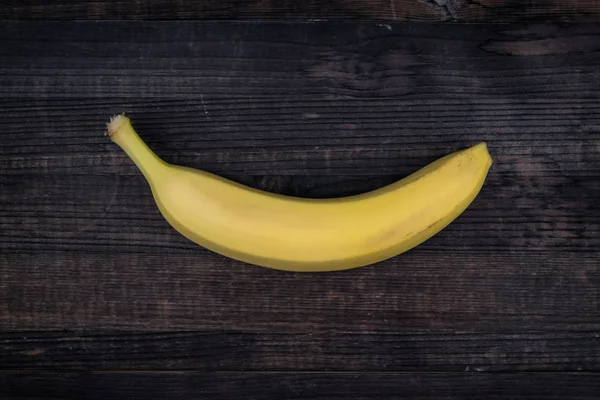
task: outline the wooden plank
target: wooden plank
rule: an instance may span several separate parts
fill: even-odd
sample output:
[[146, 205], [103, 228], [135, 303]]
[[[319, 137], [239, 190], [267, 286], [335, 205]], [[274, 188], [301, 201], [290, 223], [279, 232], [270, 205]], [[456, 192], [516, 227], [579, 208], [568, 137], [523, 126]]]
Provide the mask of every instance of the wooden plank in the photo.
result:
[[90, 331], [69, 332], [61, 331], [0, 332], [0, 369], [129, 370], [263, 371], [338, 371], [405, 372], [444, 371], [462, 372], [559, 371], [600, 371], [600, 330], [575, 332], [571, 331], [468, 333], [437, 333], [432, 330], [420, 333], [401, 333], [405, 328], [401, 327], [397, 331], [345, 332], [337, 330], [300, 333], [278, 333], [278, 328], [262, 333], [245, 331], [163, 332], [143, 332], [137, 333]]
[[[89, 175], [79, 175], [76, 166], [68, 166], [72, 173], [55, 176], [43, 174], [6, 175], [2, 179], [3, 189], [0, 195], [0, 247], [11, 252], [50, 251], [121, 252], [162, 254], [167, 250], [176, 252], [181, 251], [193, 257], [198, 253], [207, 256], [199, 247], [184, 238], [167, 224], [158, 210], [148, 186], [141, 175], [119, 176], [117, 169], [113, 175], [94, 175], [91, 167]], [[436, 237], [423, 244], [420, 249], [438, 250], [447, 252], [484, 251], [492, 255], [497, 251], [517, 252], [558, 250], [584, 252], [581, 258], [597, 254], [599, 222], [598, 213], [599, 184], [596, 176], [579, 176], [567, 177], [545, 171], [543, 176], [522, 176], [497, 173], [491, 176], [479, 196], [465, 213]], [[281, 193], [318, 197], [357, 193], [383, 186], [400, 177], [348, 177], [309, 176], [301, 178], [290, 176], [255, 177], [235, 174], [234, 179], [254, 187]], [[129, 160], [121, 159], [127, 169], [131, 168]], [[211, 257], [214, 262], [220, 263], [219, 258]], [[60, 253], [57, 257], [65, 256], [70, 253]], [[98, 169], [103, 168], [101, 163], [96, 163]]]
[[559, 0], [551, 2], [541, 0], [524, 2], [509, 0], [430, 0], [419, 2], [404, 0], [355, 0], [351, 2], [340, 2], [331, 0], [315, 1], [305, 1], [283, 0], [275, 2], [269, 1], [231, 0], [207, 0], [200, 2], [159, 0], [155, 1], [144, 0], [124, 1], [97, 0], [84, 2], [73, 0], [65, 0], [49, 2], [41, 0], [5, 0], [0, 5], [0, 19], [58, 19], [124, 19], [151, 19], [305, 19], [371, 19], [401, 21], [506, 22], [597, 22], [600, 14], [598, 3], [593, 0]]
[[[547, 330], [597, 331], [600, 327], [598, 259], [593, 252], [511, 251], [475, 251], [446, 248], [420, 248], [376, 265], [343, 272], [318, 275], [282, 272], [243, 264], [211, 253], [198, 247], [176, 251], [171, 248], [139, 252], [133, 247], [125, 251], [112, 251], [110, 247], [90, 247], [89, 252], [71, 251], [41, 252], [32, 247], [30, 251], [4, 252], [0, 259], [0, 325], [5, 330], [91, 329], [99, 327], [132, 331], [212, 330], [302, 332], [337, 330], [345, 332], [421, 332], [430, 330], [452, 332], [491, 332]], [[149, 237], [147, 247], [161, 247], [161, 243]], [[123, 235], [123, 239], [134, 246], [139, 239]], [[74, 239], [64, 238], [64, 246]]]
[[285, 373], [235, 373], [231, 372], [215, 373], [153, 373], [147, 372], [125, 373], [112, 372], [100, 373], [58, 373], [0, 372], [0, 394], [4, 400], [47, 399], [59, 400], [77, 398], [109, 400], [126, 398], [131, 399], [229, 399], [281, 399], [297, 398], [314, 400], [319, 399], [328, 400], [333, 398], [356, 399], [387, 399], [410, 398], [445, 400], [466, 399], [499, 399], [530, 400], [543, 398], [549, 400], [578, 399], [596, 399], [600, 389], [600, 376], [596, 374], [567, 374], [545, 373], [513, 374], [444, 374], [440, 373], [372, 374], [315, 373], [311, 374]]
[[[28, 174], [51, 174], [55, 175], [98, 174], [139, 175], [121, 151], [103, 136], [104, 125], [110, 116], [122, 110], [128, 111], [135, 127], [153, 149], [170, 162], [201, 168], [240, 179], [249, 175], [294, 175], [351, 176], [362, 175], [399, 177], [411, 173], [438, 157], [481, 141], [487, 141], [495, 162], [491, 178], [514, 179], [521, 187], [531, 179], [547, 180], [549, 185], [560, 185], [568, 192], [567, 180], [598, 175], [593, 163], [598, 160], [600, 137], [597, 129], [600, 119], [595, 111], [600, 105], [600, 98], [586, 98], [511, 101], [499, 99], [477, 104], [475, 100], [465, 101], [352, 100], [348, 99], [326, 100], [316, 96], [312, 98], [279, 97], [269, 100], [248, 98], [243, 106], [236, 100], [218, 102], [214, 100], [172, 101], [140, 99], [129, 102], [118, 101], [66, 100], [59, 98], [37, 101], [28, 98], [0, 103], [3, 145], [0, 149], [0, 165], [4, 176]], [[594, 194], [594, 179], [583, 185], [592, 185], [584, 195]]]
[[559, 175], [566, 169], [577, 175], [594, 174], [587, 164], [594, 161], [599, 138], [596, 127], [600, 118], [593, 111], [600, 106], [600, 99], [558, 99], [516, 101], [497, 99], [479, 105], [473, 101], [451, 101], [355, 100], [343, 99], [326, 101], [317, 96], [311, 99], [280, 97], [271, 100], [247, 99], [243, 107], [238, 100], [221, 101], [197, 100], [166, 101], [142, 99], [129, 102], [118, 101], [101, 104], [90, 99], [66, 100], [59, 98], [37, 101], [26, 98], [1, 103], [0, 115], [4, 128], [0, 164], [7, 175], [35, 173], [73, 174], [70, 164], [82, 174], [95, 170], [102, 163], [104, 173], [136, 174], [132, 167], [103, 135], [104, 124], [111, 115], [122, 110], [128, 111], [138, 131], [158, 153], [173, 162], [192, 164], [218, 172], [251, 175], [277, 174], [282, 175], [314, 174], [331, 175], [405, 175], [439, 156], [480, 141], [487, 141], [495, 161], [494, 170], [502, 174]]
[[136, 102], [141, 97], [204, 101], [210, 116], [212, 102], [224, 97], [239, 99], [237, 106], [252, 110], [248, 97], [292, 96], [299, 101], [309, 95], [314, 100], [389, 98], [429, 101], [443, 109], [443, 101], [493, 105], [503, 101], [598, 99], [598, 73], [600, 27], [596, 25], [578, 25], [562, 28], [558, 25], [480, 25], [390, 24], [391, 30], [376, 23], [304, 23], [272, 22], [268, 23], [196, 22], [37, 22], [5, 22], [0, 27], [0, 93], [4, 98], [95, 98], [109, 105], [123, 98]]

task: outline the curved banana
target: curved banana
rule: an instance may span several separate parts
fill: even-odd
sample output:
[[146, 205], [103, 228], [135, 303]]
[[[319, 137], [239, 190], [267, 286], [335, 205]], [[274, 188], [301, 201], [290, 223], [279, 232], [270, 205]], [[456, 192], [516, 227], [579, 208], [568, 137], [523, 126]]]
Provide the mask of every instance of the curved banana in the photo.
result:
[[150, 184], [154, 198], [162, 214], [175, 229], [192, 241], [220, 254], [249, 263], [281, 270], [311, 272], [341, 270], [367, 265], [392, 257], [413, 248], [443, 229], [466, 209], [480, 191], [492, 162], [485, 143], [443, 157], [402, 180], [377, 190], [350, 197], [330, 199], [304, 199], [274, 194], [250, 188], [206, 172], [168, 164], [156, 156], [138, 136], [127, 117], [120, 115], [113, 118], [107, 126], [107, 133], [133, 160]]

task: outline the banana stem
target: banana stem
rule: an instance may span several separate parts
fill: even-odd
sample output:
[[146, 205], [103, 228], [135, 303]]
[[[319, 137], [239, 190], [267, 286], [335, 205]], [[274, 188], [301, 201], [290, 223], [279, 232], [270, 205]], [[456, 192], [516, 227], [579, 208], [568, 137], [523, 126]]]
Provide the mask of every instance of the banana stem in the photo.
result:
[[113, 117], [107, 125], [106, 135], [114, 142], [122, 148], [134, 162], [139, 169], [148, 181], [150, 178], [150, 172], [154, 177], [157, 172], [163, 169], [167, 164], [156, 155], [143, 141], [139, 136], [130, 123], [130, 119], [123, 114]]

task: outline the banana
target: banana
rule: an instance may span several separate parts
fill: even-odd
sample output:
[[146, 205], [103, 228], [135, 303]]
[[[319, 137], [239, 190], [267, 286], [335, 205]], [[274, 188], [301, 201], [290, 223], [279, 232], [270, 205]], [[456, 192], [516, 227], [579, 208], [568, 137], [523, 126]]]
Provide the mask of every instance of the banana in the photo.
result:
[[485, 142], [446, 156], [428, 165], [404, 179], [377, 190], [349, 197], [328, 199], [304, 199], [270, 193], [251, 188], [206, 172], [166, 163], [153, 153], [136, 133], [127, 117], [120, 115], [112, 118], [107, 127], [107, 135], [128, 154], [148, 181], [158, 208], [166, 220], [182, 235], [205, 248], [237, 260], [274, 269], [304, 272], [319, 272], [349, 269], [375, 263], [402, 253], [418, 245], [439, 232], [463, 212], [479, 193], [492, 162]]

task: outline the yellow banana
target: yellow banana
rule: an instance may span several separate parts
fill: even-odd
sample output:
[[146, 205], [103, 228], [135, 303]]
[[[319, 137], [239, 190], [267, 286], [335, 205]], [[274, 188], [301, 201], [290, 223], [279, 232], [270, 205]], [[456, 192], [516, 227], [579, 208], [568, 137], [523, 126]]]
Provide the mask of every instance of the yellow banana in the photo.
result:
[[107, 133], [132, 159], [147, 179], [160, 212], [175, 229], [192, 241], [220, 254], [252, 264], [283, 270], [309, 272], [343, 270], [367, 265], [395, 256], [416, 246], [439, 232], [463, 212], [479, 193], [492, 162], [485, 143], [451, 154], [432, 163], [404, 179], [377, 190], [349, 197], [329, 199], [304, 199], [275, 194], [253, 189], [206, 172], [168, 164], [155, 155], [140, 138], [131, 125], [129, 118], [119, 114], [107, 126]]

